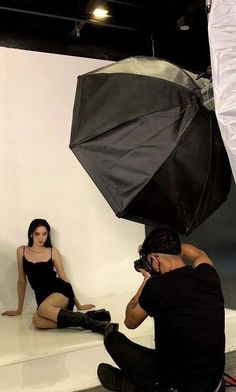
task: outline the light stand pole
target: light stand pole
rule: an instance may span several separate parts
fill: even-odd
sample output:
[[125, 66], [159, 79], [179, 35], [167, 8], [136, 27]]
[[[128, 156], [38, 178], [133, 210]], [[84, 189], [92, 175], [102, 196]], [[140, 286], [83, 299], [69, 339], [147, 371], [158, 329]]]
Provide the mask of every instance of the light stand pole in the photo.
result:
[[213, 0], [205, 0], [206, 9], [207, 15], [208, 20], [209, 18], [209, 14], [211, 9], [212, 1]]

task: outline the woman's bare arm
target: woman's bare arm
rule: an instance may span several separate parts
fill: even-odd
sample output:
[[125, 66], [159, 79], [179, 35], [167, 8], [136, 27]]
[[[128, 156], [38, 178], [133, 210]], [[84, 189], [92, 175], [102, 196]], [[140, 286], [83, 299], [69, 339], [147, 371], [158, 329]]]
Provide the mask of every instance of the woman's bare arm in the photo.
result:
[[[70, 283], [68, 278], [64, 270], [63, 264], [61, 258], [61, 256], [59, 252], [56, 248], [53, 248], [52, 254], [52, 258], [54, 263], [55, 268], [59, 277], [65, 281], [69, 283]], [[83, 304], [85, 305], [80, 304], [80, 303], [76, 296], [74, 296], [75, 305], [78, 310], [87, 310], [91, 309], [95, 307], [95, 305], [91, 304]]]
[[2, 315], [13, 316], [19, 315], [22, 313], [23, 309], [25, 295], [26, 287], [26, 282], [27, 284], [26, 278], [23, 267], [23, 246], [20, 246], [17, 250], [17, 256], [18, 276], [17, 286], [18, 298], [18, 307], [16, 310], [8, 311], [3, 312]]

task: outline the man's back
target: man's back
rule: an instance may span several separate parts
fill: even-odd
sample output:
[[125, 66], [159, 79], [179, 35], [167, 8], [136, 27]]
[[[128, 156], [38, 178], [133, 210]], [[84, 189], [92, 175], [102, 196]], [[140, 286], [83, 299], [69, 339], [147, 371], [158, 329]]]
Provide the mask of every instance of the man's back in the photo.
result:
[[214, 390], [222, 377], [224, 369], [224, 349], [225, 345], [224, 326], [224, 302], [219, 278], [215, 270], [211, 265], [203, 263], [194, 269], [190, 266], [175, 269], [164, 274], [154, 276], [148, 280], [139, 299], [140, 306], [150, 315], [154, 317], [155, 323], [155, 336], [158, 359], [161, 368], [157, 370], [163, 377], [163, 381], [176, 386], [182, 392], [210, 392]]

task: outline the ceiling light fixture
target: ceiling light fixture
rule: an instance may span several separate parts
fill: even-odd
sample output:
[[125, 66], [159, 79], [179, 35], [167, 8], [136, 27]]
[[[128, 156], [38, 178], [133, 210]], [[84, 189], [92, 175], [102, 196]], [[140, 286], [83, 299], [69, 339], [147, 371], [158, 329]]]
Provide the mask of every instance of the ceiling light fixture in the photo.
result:
[[186, 16], [184, 16], [180, 17], [177, 21], [177, 28], [182, 31], [186, 31], [190, 29], [192, 25], [192, 21], [190, 17]]
[[107, 1], [103, 0], [90, 0], [87, 5], [86, 10], [86, 12], [92, 14], [94, 17], [99, 18], [104, 18], [109, 16], [108, 9]]

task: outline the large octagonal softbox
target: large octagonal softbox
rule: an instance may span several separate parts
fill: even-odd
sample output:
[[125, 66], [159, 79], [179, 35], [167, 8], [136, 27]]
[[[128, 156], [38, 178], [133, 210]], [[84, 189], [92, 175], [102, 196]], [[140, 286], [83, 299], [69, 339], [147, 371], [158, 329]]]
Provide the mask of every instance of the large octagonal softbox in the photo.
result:
[[143, 57], [137, 57], [124, 60], [86, 74], [79, 76], [74, 107], [70, 147], [78, 159], [106, 199], [118, 217], [150, 225], [165, 224], [173, 226], [178, 232], [187, 234], [202, 222], [226, 200], [230, 188], [231, 172], [214, 114], [205, 110], [200, 103], [200, 90], [198, 85], [188, 73], [174, 65], [163, 60]]

